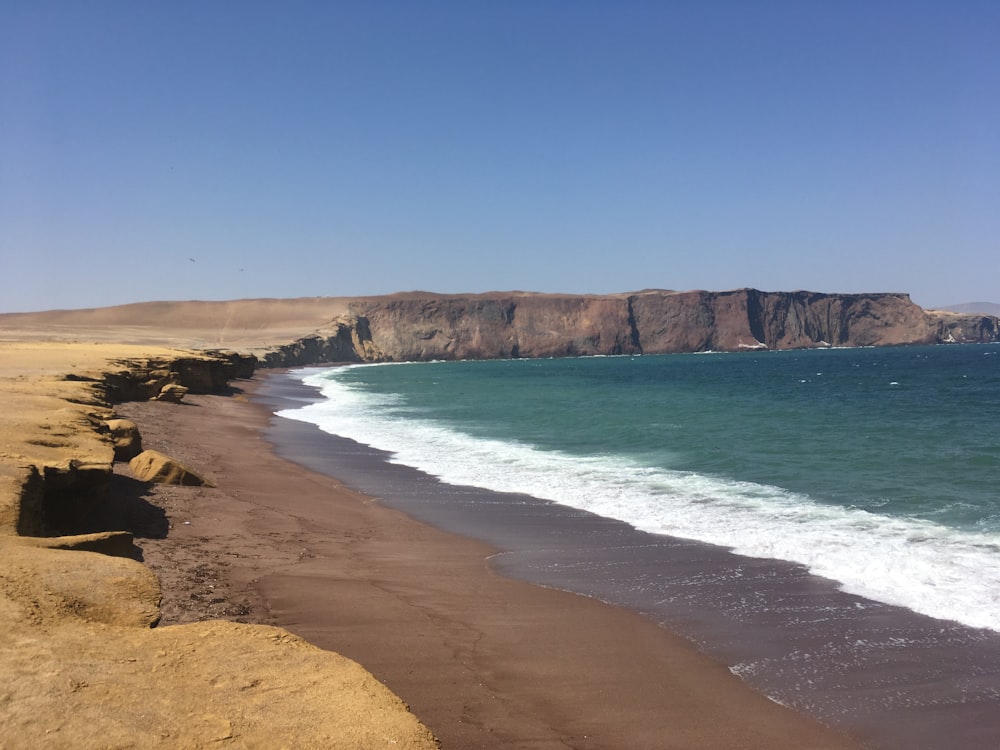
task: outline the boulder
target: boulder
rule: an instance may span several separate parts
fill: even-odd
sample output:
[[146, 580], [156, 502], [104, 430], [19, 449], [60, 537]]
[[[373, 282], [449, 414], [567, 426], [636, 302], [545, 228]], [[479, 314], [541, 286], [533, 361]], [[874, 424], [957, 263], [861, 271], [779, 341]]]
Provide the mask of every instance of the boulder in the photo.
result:
[[116, 461], [128, 461], [142, 452], [141, 436], [137, 425], [132, 421], [125, 419], [112, 419], [105, 422], [111, 433], [114, 447], [114, 457]]
[[192, 486], [213, 486], [209, 482], [192, 470], [168, 456], [155, 450], [145, 450], [129, 462], [129, 467], [136, 478], [145, 481], [166, 484]]
[[180, 385], [171, 383], [163, 386], [158, 394], [152, 400], [164, 401], [174, 403], [180, 403], [183, 398], [188, 392], [188, 388]]

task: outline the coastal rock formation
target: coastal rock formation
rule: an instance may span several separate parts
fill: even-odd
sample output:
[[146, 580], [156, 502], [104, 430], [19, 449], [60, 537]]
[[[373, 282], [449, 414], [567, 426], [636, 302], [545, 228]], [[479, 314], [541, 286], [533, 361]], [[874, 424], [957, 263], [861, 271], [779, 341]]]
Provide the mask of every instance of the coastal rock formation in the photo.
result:
[[20, 542], [47, 549], [53, 549], [94, 552], [115, 557], [129, 558], [134, 557], [135, 549], [133, 544], [134, 538], [133, 533], [126, 531], [103, 531], [74, 535], [54, 537], [17, 537]]
[[[41, 748], [260, 748], [302, 748], [306, 750], [347, 750], [388, 747], [406, 750], [430, 750], [438, 745], [403, 703], [360, 665], [333, 652], [320, 650], [286, 631], [272, 627], [212, 621], [154, 629], [56, 620], [31, 644], [19, 649], [0, 648], [0, 663], [5, 679], [0, 727], [4, 747], [13, 750]], [[65, 553], [79, 558], [89, 553]]]
[[413, 294], [357, 301], [352, 307], [367, 324], [374, 350], [384, 358], [395, 361], [415, 361], [435, 359], [479, 359], [637, 353], [638, 347], [630, 321], [627, 298], [618, 296], [500, 295], [444, 296]]
[[210, 486], [212, 485], [196, 472], [168, 456], [155, 450], [146, 450], [129, 461], [129, 467], [135, 477], [143, 481], [184, 486]]
[[0, 630], [5, 634], [0, 649], [0, 735], [3, 748], [208, 747], [212, 746], [253, 747], [349, 748], [390, 746], [423, 750], [438, 747], [434, 737], [391, 692], [358, 664], [334, 653], [323, 651], [278, 628], [216, 621], [156, 628], [161, 595], [158, 580], [148, 568], [132, 559], [132, 534], [112, 530], [71, 536], [54, 536], [97, 504], [111, 473], [114, 452], [108, 422], [114, 422], [109, 394], [156, 394], [149, 384], [162, 378], [185, 380], [193, 372], [205, 375], [204, 385], [217, 382], [210, 374], [233, 364], [206, 354], [206, 363], [185, 369], [177, 360], [196, 355], [120, 345], [0, 341]]
[[705, 351], [735, 351], [743, 349], [789, 349], [834, 346], [878, 346], [935, 342], [934, 329], [921, 308], [912, 303], [907, 295], [887, 294], [833, 295], [808, 292], [772, 293], [743, 288], [732, 292], [642, 293], [630, 298], [639, 342], [643, 353], [659, 353]]
[[117, 418], [104, 421], [111, 434], [113, 445], [115, 461], [128, 461], [142, 452], [142, 446], [141, 435], [137, 425], [130, 420]]
[[367, 319], [352, 315], [345, 315], [337, 318], [313, 333], [277, 347], [263, 354], [263, 365], [269, 367], [284, 367], [310, 364], [318, 362], [348, 362], [379, 361], [384, 359], [384, 354], [372, 343], [370, 330]]
[[350, 306], [372, 341], [366, 352], [355, 351], [356, 359], [393, 361], [670, 353], [754, 349], [787, 349], [838, 346], [864, 346], [997, 341], [1000, 330], [996, 317], [928, 313], [903, 294], [825, 294], [810, 292], [762, 292], [751, 288], [724, 292], [649, 290], [632, 294], [603, 296], [574, 296], [522, 294], [448, 295], [410, 294], [355, 300]]
[[[156, 396], [166, 385], [177, 385], [198, 393], [224, 389], [229, 377], [251, 373], [257, 358], [228, 352], [165, 352], [147, 347], [113, 346], [73, 343], [57, 345], [23, 342], [0, 345], [0, 374], [4, 386], [2, 395], [17, 404], [0, 410], [0, 436], [11, 435], [18, 439], [0, 449], [0, 489], [8, 490], [0, 494], [0, 526], [22, 535], [45, 535], [73, 528], [104, 501], [115, 458], [114, 440], [105, 422], [113, 418], [112, 404], [128, 400], [147, 400]], [[41, 361], [29, 378], [17, 369], [19, 362]], [[60, 356], [66, 359], [64, 372], [52, 368]]]
[[983, 343], [1000, 340], [1000, 319], [992, 315], [971, 313], [959, 313], [935, 310], [926, 312], [936, 325], [935, 334], [937, 341], [944, 343]]
[[0, 569], [0, 583], [3, 601], [12, 609], [13, 617], [5, 618], [8, 625], [24, 620], [37, 624], [72, 621], [127, 627], [151, 628], [159, 619], [160, 588], [156, 577], [149, 569], [133, 560], [78, 549], [64, 549], [34, 542], [31, 538], [15, 538], [3, 546], [4, 564]]
[[177, 387], [185, 389], [183, 393], [210, 393], [223, 391], [231, 380], [251, 377], [258, 361], [254, 355], [210, 350], [198, 355], [170, 357], [147, 357], [119, 362], [120, 367], [101, 375], [99, 389], [101, 398], [112, 403], [150, 400], [168, 394], [163, 400], [172, 400], [169, 394], [177, 392]]
[[158, 394], [152, 398], [154, 400], [163, 401], [171, 403], [180, 403], [188, 392], [188, 388], [184, 386], [171, 383], [163, 386]]

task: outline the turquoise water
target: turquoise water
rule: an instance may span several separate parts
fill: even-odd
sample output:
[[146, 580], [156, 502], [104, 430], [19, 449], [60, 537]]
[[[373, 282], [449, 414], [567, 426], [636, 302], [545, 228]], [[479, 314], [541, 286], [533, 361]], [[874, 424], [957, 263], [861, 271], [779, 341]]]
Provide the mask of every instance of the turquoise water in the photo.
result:
[[1000, 496], [996, 481], [1000, 458], [1000, 346], [952, 346], [409, 364], [347, 367], [303, 372], [304, 381], [320, 388], [326, 400], [282, 415], [315, 423], [327, 430], [394, 453], [394, 459], [455, 483], [530, 494], [623, 520], [645, 530], [720, 544], [745, 554], [800, 562], [852, 592], [966, 624], [1000, 630]]

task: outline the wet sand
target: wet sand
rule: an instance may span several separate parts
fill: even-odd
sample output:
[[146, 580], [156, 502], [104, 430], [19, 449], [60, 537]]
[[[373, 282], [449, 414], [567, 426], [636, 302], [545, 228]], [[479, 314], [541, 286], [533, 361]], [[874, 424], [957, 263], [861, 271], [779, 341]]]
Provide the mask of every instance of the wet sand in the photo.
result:
[[[143, 558], [164, 580], [164, 624], [218, 616], [280, 625], [322, 647], [356, 659], [405, 700], [448, 748], [855, 748], [853, 741], [765, 698], [736, 679], [726, 667], [643, 616], [593, 599], [501, 576], [499, 548], [419, 522], [325, 475], [279, 457], [263, 434], [274, 421], [268, 409], [237, 395], [192, 397], [180, 405], [152, 402], [121, 405], [120, 413], [139, 422], [146, 447], [162, 449], [204, 471], [216, 488], [140, 486], [124, 476], [118, 477], [118, 497], [129, 498]], [[298, 461], [307, 462], [318, 437], [303, 423]], [[282, 451], [294, 455], [296, 441], [282, 438]]]

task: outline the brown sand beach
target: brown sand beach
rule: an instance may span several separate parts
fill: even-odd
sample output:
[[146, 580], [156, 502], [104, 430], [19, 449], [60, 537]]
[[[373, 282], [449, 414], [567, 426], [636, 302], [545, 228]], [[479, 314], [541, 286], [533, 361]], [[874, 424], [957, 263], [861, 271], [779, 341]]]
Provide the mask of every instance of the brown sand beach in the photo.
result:
[[[253, 398], [259, 381], [236, 381], [228, 395], [187, 394], [180, 403], [140, 401], [115, 405], [113, 414], [137, 422], [146, 449], [161, 450], [203, 475], [213, 486], [174, 486], [139, 482], [124, 462], [116, 462], [107, 502], [58, 531], [90, 536], [43, 537], [8, 522], [0, 542], [0, 613], [9, 636], [0, 656], [4, 680], [0, 729], [3, 747], [430, 747], [432, 731], [444, 747], [713, 748], [847, 748], [854, 743], [748, 689], [721, 665], [641, 616], [583, 597], [504, 578], [491, 566], [492, 547], [430, 527], [279, 456], [263, 436], [271, 413]], [[70, 461], [110, 465], [110, 441], [95, 432], [94, 420], [113, 416], [108, 405], [88, 402], [87, 385], [119, 360], [177, 356], [150, 343], [186, 344], [176, 332], [143, 330], [144, 350], [111, 342], [115, 328], [73, 331], [76, 343], [24, 344], [6, 330], [2, 367], [4, 493], [25, 487], [24, 466]], [[127, 551], [144, 562], [81, 550], [122, 548], [122, 541], [98, 532], [128, 530], [135, 536]], [[51, 436], [42, 441], [33, 425]]]

